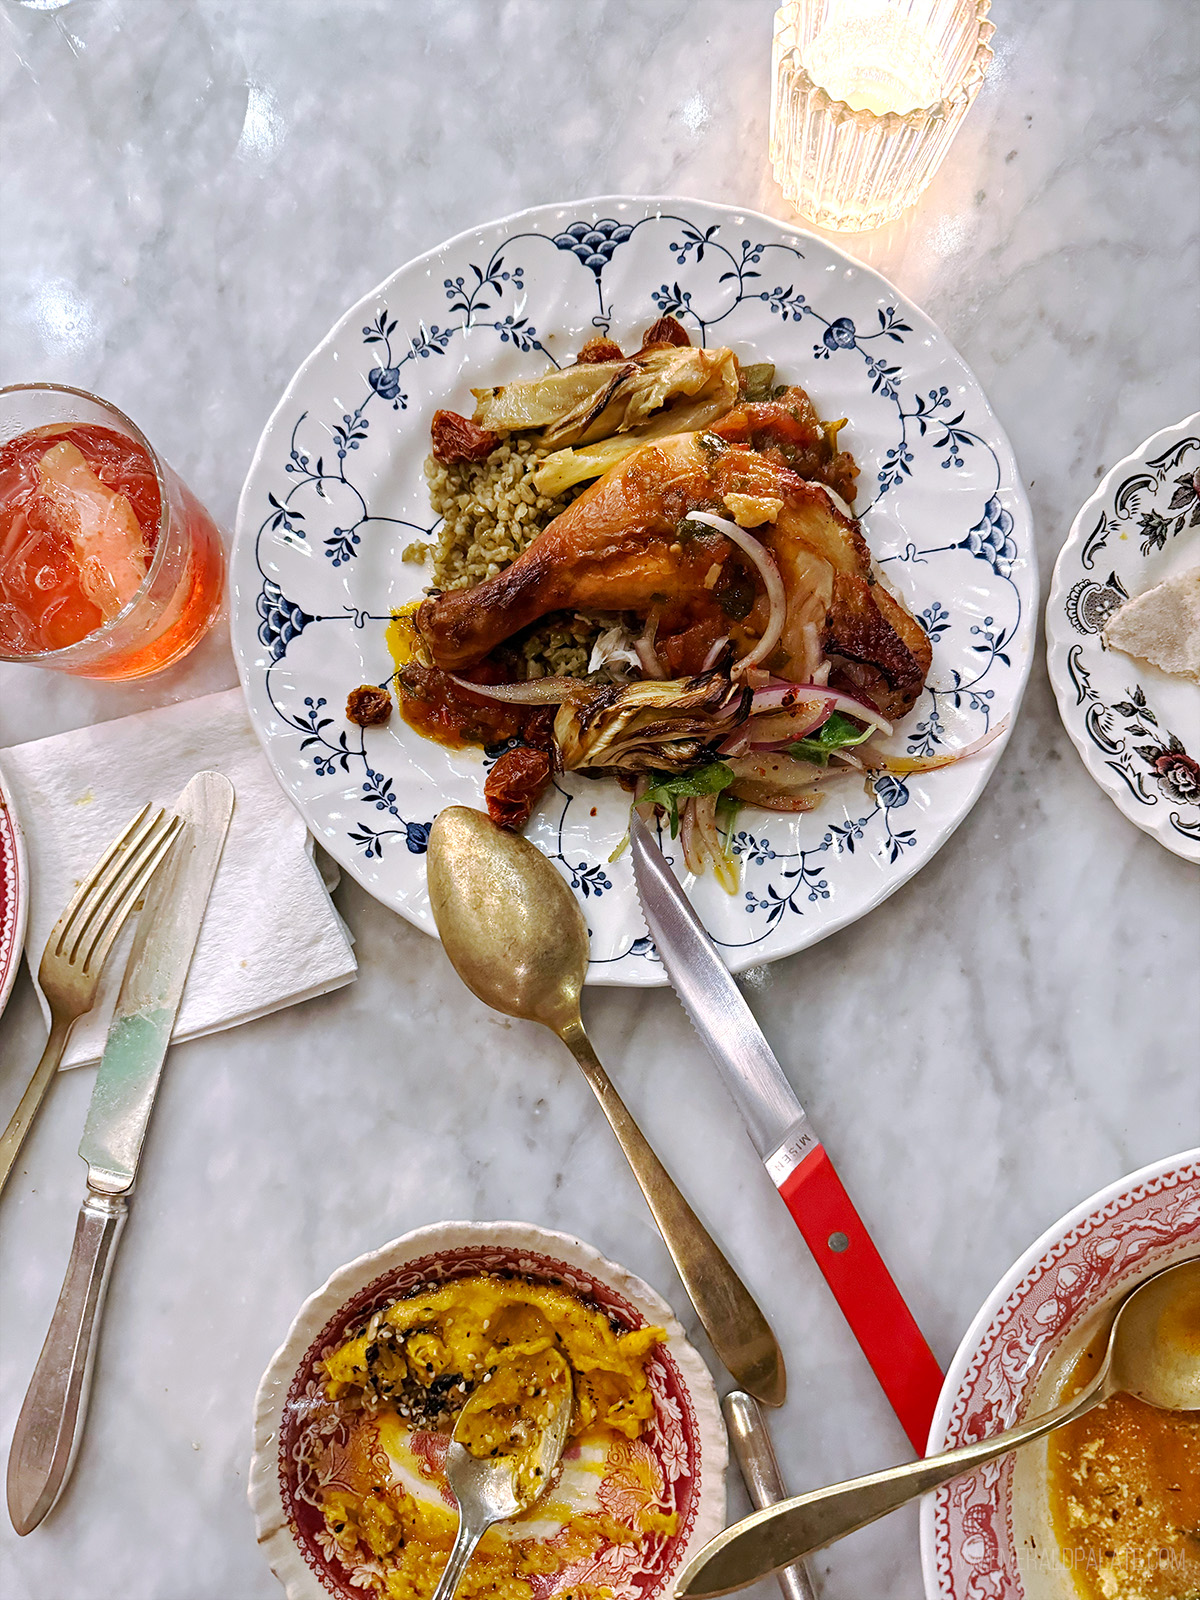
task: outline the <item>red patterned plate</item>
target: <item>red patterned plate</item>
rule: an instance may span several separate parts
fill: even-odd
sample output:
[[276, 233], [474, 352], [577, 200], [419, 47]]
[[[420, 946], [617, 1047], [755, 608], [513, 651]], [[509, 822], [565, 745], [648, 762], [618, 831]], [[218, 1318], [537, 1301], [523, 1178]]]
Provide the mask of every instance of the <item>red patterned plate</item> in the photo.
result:
[[[338, 1439], [329, 1432], [345, 1425], [322, 1404], [317, 1364], [377, 1310], [421, 1285], [479, 1273], [514, 1272], [566, 1286], [627, 1328], [663, 1324], [668, 1337], [647, 1367], [655, 1411], [645, 1434], [610, 1448], [594, 1492], [609, 1511], [629, 1492], [652, 1494], [654, 1510], [679, 1515], [675, 1534], [647, 1536], [640, 1544], [606, 1544], [584, 1562], [533, 1580], [535, 1600], [602, 1587], [616, 1600], [657, 1600], [691, 1554], [724, 1526], [726, 1442], [712, 1379], [668, 1307], [647, 1285], [574, 1238], [525, 1223], [443, 1223], [415, 1231], [342, 1268], [304, 1305], [260, 1384], [255, 1406], [255, 1448], [248, 1489], [259, 1541], [291, 1600], [361, 1600], [384, 1591], [382, 1569], [369, 1557], [347, 1568], [327, 1532], [320, 1508], [323, 1463], [336, 1460]], [[413, 1448], [428, 1458], [426, 1476], [439, 1478], [444, 1451], [435, 1435], [414, 1435]]]
[[28, 870], [21, 827], [9, 791], [0, 772], [0, 1014], [4, 1010], [19, 964], [24, 941], [28, 906]]
[[[1084, 1202], [1043, 1235], [1001, 1280], [967, 1332], [949, 1370], [931, 1429], [930, 1450], [939, 1450], [992, 1435], [1051, 1406], [1064, 1377], [1114, 1301], [1140, 1279], [1178, 1258], [1200, 1252], [1200, 1153], [1200, 1148], [1166, 1159], [1121, 1180]], [[1045, 1443], [1002, 1459], [939, 1490], [923, 1503], [921, 1529], [923, 1570], [928, 1600], [1078, 1600], [1073, 1575], [1058, 1547], [1050, 1521], [1045, 1482]]]

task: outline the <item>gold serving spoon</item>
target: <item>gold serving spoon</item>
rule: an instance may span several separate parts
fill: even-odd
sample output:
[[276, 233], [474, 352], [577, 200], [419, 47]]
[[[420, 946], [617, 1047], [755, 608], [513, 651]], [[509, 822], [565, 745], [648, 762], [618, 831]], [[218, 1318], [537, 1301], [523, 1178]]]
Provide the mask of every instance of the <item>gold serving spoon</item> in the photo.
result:
[[782, 1353], [762, 1312], [666, 1171], [613, 1086], [587, 1038], [580, 1015], [580, 994], [589, 956], [588, 932], [575, 896], [547, 858], [522, 836], [500, 829], [478, 810], [457, 806], [444, 809], [434, 823], [428, 841], [427, 876], [434, 917], [446, 952], [462, 980], [481, 1000], [503, 1014], [544, 1024], [566, 1044], [583, 1072], [622, 1147], [713, 1348], [740, 1387], [770, 1406], [782, 1405], [787, 1387]]
[[1074, 1398], [995, 1437], [794, 1498], [754, 1514], [716, 1536], [688, 1563], [674, 1590], [679, 1600], [701, 1600], [738, 1590], [868, 1524], [938, 1486], [1079, 1418], [1116, 1394], [1128, 1393], [1158, 1408], [1179, 1411], [1200, 1411], [1200, 1259], [1184, 1261], [1155, 1274], [1129, 1293], [1120, 1306], [1110, 1332], [1105, 1356], [1093, 1380]]

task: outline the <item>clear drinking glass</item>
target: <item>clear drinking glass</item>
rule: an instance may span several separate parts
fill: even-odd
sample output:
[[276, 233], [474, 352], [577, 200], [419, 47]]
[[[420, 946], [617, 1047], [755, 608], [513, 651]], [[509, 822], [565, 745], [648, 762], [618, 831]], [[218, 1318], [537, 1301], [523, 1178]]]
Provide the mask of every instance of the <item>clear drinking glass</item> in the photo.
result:
[[987, 18], [991, 0], [789, 0], [776, 12], [773, 54], [774, 76], [770, 145], [774, 174], [789, 201], [808, 219], [829, 229], [866, 230], [892, 221], [919, 197], [942, 161], [962, 119], [977, 94], [993, 54], [987, 44], [995, 30]]
[[129, 418], [104, 400], [80, 390], [50, 383], [0, 388], [0, 660], [18, 661], [103, 680], [141, 677], [175, 663], [199, 641], [220, 612], [225, 566], [220, 533], [210, 516]]

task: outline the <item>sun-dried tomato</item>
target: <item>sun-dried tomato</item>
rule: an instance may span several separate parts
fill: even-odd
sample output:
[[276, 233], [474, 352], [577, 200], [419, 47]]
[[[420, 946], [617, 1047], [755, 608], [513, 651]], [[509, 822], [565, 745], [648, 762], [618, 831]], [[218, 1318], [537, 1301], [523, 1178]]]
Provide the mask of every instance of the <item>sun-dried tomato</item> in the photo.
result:
[[533, 808], [550, 778], [551, 760], [549, 752], [520, 746], [504, 752], [497, 760], [485, 782], [485, 795], [490, 818], [500, 826], [518, 832], [527, 824]]
[[576, 364], [594, 364], [608, 362], [619, 362], [625, 359], [619, 345], [612, 340], [598, 334], [586, 342], [577, 354]]
[[833, 452], [828, 432], [806, 393], [795, 385], [784, 392], [777, 401], [742, 403], [710, 426], [708, 433], [729, 443], [745, 443], [766, 457], [796, 472], [800, 477], [825, 483], [851, 505], [855, 498], [858, 468], [849, 452]]
[[431, 428], [433, 458], [443, 465], [484, 460], [500, 443], [500, 436], [492, 431], [481, 427], [465, 417], [448, 410], [437, 410], [434, 415]]
[[364, 684], [352, 690], [347, 698], [345, 715], [349, 721], [361, 727], [377, 726], [386, 723], [390, 717], [392, 709], [392, 700], [386, 688]]
[[664, 315], [648, 328], [643, 335], [642, 350], [655, 346], [668, 345], [685, 347], [691, 344], [690, 336], [681, 323], [672, 315]]

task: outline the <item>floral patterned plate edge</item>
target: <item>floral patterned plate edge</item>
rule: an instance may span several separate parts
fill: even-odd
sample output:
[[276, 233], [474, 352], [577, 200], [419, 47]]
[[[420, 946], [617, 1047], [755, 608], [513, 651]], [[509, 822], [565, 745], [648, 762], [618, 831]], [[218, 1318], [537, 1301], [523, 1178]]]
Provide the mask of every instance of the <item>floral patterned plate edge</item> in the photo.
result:
[[22, 829], [9, 791], [0, 772], [0, 1014], [4, 1010], [16, 976], [23, 948], [28, 910], [28, 868]]
[[1091, 775], [1127, 818], [1183, 859], [1200, 863], [1200, 686], [1107, 647], [1101, 632], [1112, 614], [1124, 601], [1200, 562], [1200, 412], [1156, 434], [1113, 468], [1077, 515], [1055, 565], [1046, 615], [1048, 667], [1063, 722]]
[[[1028, 506], [1010, 447], [976, 380], [936, 326], [880, 276], [821, 240], [762, 215], [692, 200], [607, 197], [541, 207], [468, 231], [402, 268], [352, 308], [301, 366], [265, 428], [242, 492], [231, 572], [233, 646], [252, 722], [283, 786], [320, 842], [368, 891], [432, 935], [423, 859], [431, 821], [445, 803], [480, 805], [491, 753], [448, 750], [420, 737], [398, 718], [364, 731], [342, 719], [348, 689], [392, 676], [384, 629], [392, 610], [421, 593], [429, 571], [400, 557], [436, 533], [423, 470], [434, 408], [473, 409], [472, 390], [570, 362], [583, 341], [603, 329], [627, 344], [660, 312], [680, 317], [697, 342], [729, 344], [746, 360], [774, 360], [780, 376], [805, 385], [823, 415], [850, 419], [841, 438], [862, 467], [856, 508], [879, 565], [932, 636], [935, 662], [927, 690], [896, 736], [902, 753], [924, 757], [960, 748], [999, 728], [1002, 735], [974, 759], [930, 773], [838, 778], [819, 809], [803, 817], [745, 808], [732, 840], [742, 882], [732, 897], [707, 875], [687, 885], [700, 915], [734, 971], [802, 949], [868, 912], [927, 862], [974, 805], [999, 757], [1028, 678], [1037, 605], [1036, 561]], [[590, 982], [649, 985], [667, 981], [638, 909], [627, 850], [628, 798], [615, 784], [569, 774], [556, 779], [526, 831], [577, 891], [591, 934]]]
[[259, 1542], [290, 1600], [362, 1600], [364, 1594], [381, 1593], [379, 1566], [368, 1557], [348, 1568], [333, 1548], [318, 1507], [321, 1480], [310, 1464], [314, 1446], [327, 1443], [308, 1436], [328, 1425], [313, 1418], [312, 1398], [319, 1390], [315, 1364], [375, 1310], [423, 1284], [476, 1272], [516, 1272], [565, 1284], [629, 1328], [651, 1324], [665, 1326], [668, 1336], [648, 1368], [655, 1405], [654, 1419], [640, 1439], [620, 1448], [631, 1460], [610, 1461], [601, 1484], [626, 1493], [633, 1482], [653, 1498], [655, 1509], [679, 1514], [679, 1530], [671, 1536], [652, 1535], [637, 1545], [605, 1545], [589, 1561], [587, 1574], [567, 1568], [536, 1589], [537, 1600], [548, 1600], [562, 1588], [604, 1586], [616, 1600], [658, 1600], [689, 1556], [724, 1526], [727, 1444], [712, 1378], [668, 1306], [649, 1286], [578, 1239], [524, 1222], [445, 1222], [415, 1230], [339, 1269], [302, 1307], [260, 1383], [255, 1402], [254, 1443], [248, 1490]]
[[[929, 1453], [987, 1437], [1052, 1406], [1061, 1381], [1111, 1305], [1139, 1279], [1179, 1258], [1200, 1254], [1200, 1148], [1152, 1164], [1093, 1195], [1051, 1227], [1002, 1278], [968, 1329], [948, 1370], [930, 1432]], [[922, 1561], [927, 1600], [1078, 1600], [1069, 1562], [1059, 1550], [1050, 1522], [1044, 1473], [1045, 1447], [1032, 1446], [946, 1485], [924, 1501], [921, 1514]]]

